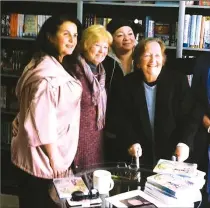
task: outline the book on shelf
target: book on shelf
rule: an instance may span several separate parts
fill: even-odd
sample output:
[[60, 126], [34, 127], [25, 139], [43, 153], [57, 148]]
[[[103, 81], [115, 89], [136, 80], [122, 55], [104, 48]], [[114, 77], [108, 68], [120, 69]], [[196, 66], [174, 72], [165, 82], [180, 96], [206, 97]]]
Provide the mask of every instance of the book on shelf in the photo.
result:
[[191, 15], [187, 14], [185, 14], [184, 19], [184, 25], [183, 40], [183, 47], [188, 47], [189, 45], [189, 39], [190, 27], [191, 19]]
[[210, 49], [210, 16], [205, 16], [204, 28], [203, 47], [205, 49]]
[[165, 173], [181, 175], [187, 176], [192, 177], [190, 176], [195, 176], [197, 172], [197, 164], [193, 163], [189, 163], [174, 161], [162, 159], [160, 159], [156, 165], [153, 170], [153, 172], [158, 173]]
[[199, 48], [208, 49], [210, 48], [210, 16], [194, 15], [186, 14], [185, 17], [184, 28], [183, 43], [183, 47]]
[[196, 29], [198, 29], [196, 24], [197, 20], [197, 15], [191, 15], [190, 29], [189, 36], [189, 47], [190, 47], [194, 48], [195, 44], [195, 39]]
[[201, 33], [201, 29], [202, 15], [197, 15], [196, 24], [195, 39], [194, 47], [197, 48], [199, 48], [200, 37]]
[[1, 91], [0, 100], [0, 104], [1, 108], [6, 109], [7, 107], [7, 86], [3, 85], [1, 85]]
[[10, 15], [8, 14], [2, 14], [1, 17], [1, 35], [4, 36], [10, 36]]
[[38, 20], [37, 15], [33, 15], [27, 14], [24, 16], [24, 25], [23, 36], [28, 37], [35, 37], [37, 36], [38, 26]]
[[83, 193], [87, 195], [89, 192], [89, 191], [86, 185], [81, 177], [70, 176], [70, 177], [63, 178], [59, 178], [53, 179], [53, 182], [59, 197], [60, 198], [71, 198], [71, 194], [76, 191], [82, 191]]
[[40, 15], [26, 14], [16, 13], [13, 13], [9, 14], [3, 14], [1, 17], [1, 24], [2, 22], [1, 29], [1, 34], [2, 36], [19, 37], [36, 37], [40, 29], [43, 24], [51, 15]]
[[202, 6], [210, 6], [210, 0], [199, 0], [199, 5]]
[[153, 21], [151, 16], [147, 16], [146, 15], [144, 24], [145, 26], [145, 38], [149, 37], [153, 37], [152, 36], [154, 33], [154, 21]]
[[170, 24], [168, 23], [159, 22], [155, 22], [154, 35], [155, 37], [159, 38], [163, 41], [166, 46], [169, 46], [170, 34]]
[[16, 13], [12, 13], [10, 16], [10, 36], [13, 37], [17, 37], [18, 29], [18, 14]]
[[105, 198], [105, 202], [106, 200], [109, 204], [115, 206], [113, 207], [118, 207], [122, 208], [127, 207], [139, 207], [137, 206], [148, 208], [162, 207], [160, 208], [167, 207], [167, 205], [163, 203], [150, 196], [144, 192], [140, 190], [132, 190], [134, 191], [130, 191]]
[[13, 123], [9, 122], [2, 121], [1, 124], [1, 143], [4, 144], [11, 144], [12, 132], [12, 124]]
[[200, 33], [200, 37], [199, 48], [203, 48], [204, 33], [205, 29], [205, 16], [202, 16], [201, 24]]

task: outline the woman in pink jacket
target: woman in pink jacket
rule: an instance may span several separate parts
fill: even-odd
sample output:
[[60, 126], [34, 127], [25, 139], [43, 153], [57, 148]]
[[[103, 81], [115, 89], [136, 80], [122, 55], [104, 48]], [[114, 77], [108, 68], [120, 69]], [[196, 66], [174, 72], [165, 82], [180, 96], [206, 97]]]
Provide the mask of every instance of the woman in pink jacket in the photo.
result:
[[50, 208], [55, 206], [49, 196], [48, 190], [53, 178], [61, 177], [69, 173], [70, 167], [75, 156], [78, 144], [80, 117], [80, 103], [82, 91], [82, 87], [81, 83], [78, 79], [78, 75], [76, 71], [72, 71], [70, 76], [62, 63], [65, 56], [72, 54], [77, 44], [78, 30], [81, 25], [77, 20], [73, 19], [67, 15], [49, 17], [43, 25], [35, 43], [36, 47], [30, 61], [25, 68], [17, 84], [16, 91], [20, 106], [20, 111], [14, 123], [18, 123], [17, 131], [12, 140], [11, 149], [11, 158], [12, 162], [17, 168], [19, 187], [19, 198], [20, 208]]

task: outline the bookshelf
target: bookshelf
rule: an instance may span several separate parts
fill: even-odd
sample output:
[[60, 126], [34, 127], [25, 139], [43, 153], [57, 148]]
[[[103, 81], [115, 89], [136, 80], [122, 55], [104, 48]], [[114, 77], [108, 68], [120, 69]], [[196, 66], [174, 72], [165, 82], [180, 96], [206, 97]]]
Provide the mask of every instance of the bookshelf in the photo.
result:
[[[98, 1], [90, 0], [45, 0], [11, 1], [5, 1], [1, 1], [1, 17], [4, 15], [16, 13], [26, 15], [49, 15], [63, 13], [70, 13], [81, 21], [85, 26], [85, 18], [90, 14], [100, 18], [107, 18], [122, 17], [134, 20], [135, 19], [141, 20], [144, 22], [146, 16], [151, 16], [156, 21], [166, 21], [166, 17], [169, 24], [177, 22], [177, 38], [175, 47], [171, 45], [167, 46], [167, 55], [178, 58], [181, 58], [185, 55], [192, 55], [196, 56], [201, 53], [209, 52], [210, 49], [190, 48], [183, 47], [183, 41], [184, 19], [185, 14], [199, 14], [209, 16], [210, 12], [210, 6], [186, 5], [184, 1], [181, 1], [177, 4], [153, 4], [152, 1], [126, 1], [110, 1], [102, 0]], [[14, 92], [15, 87], [22, 70], [21, 63], [21, 58], [28, 49], [30, 48], [34, 41], [35, 37], [29, 37], [17, 36], [13, 37], [3, 34], [1, 36], [1, 49], [2, 51], [1, 56], [5, 55], [6, 57], [1, 57], [1, 115], [2, 123], [8, 123], [13, 120], [18, 111], [17, 106], [15, 108], [7, 107], [11, 105], [10, 96], [7, 104], [7, 96], [5, 102], [4, 94], [7, 93], [8, 89], [13, 89]], [[1, 146], [2, 158], [1, 156], [2, 164], [2, 181], [3, 183], [2, 192], [12, 192], [9, 187], [15, 187], [11, 181], [13, 170], [10, 164], [10, 142], [7, 137], [5, 140], [1, 132]], [[2, 60], [5, 58], [8, 65], [2, 67]], [[14, 97], [12, 94], [12, 102], [16, 103]], [[3, 90], [2, 85], [7, 88]], [[9, 133], [5, 133], [9, 138]], [[8, 180], [9, 182], [7, 187]]]
[[[176, 3], [166, 3], [154, 4], [155, 1], [104, 1], [91, 1], [85, 0], [81, 3], [83, 4], [82, 9], [83, 12], [82, 15], [83, 24], [86, 25], [86, 17], [89, 16], [101, 18], [112, 18], [119, 17], [119, 15], [129, 19], [133, 20], [137, 18], [143, 20], [143, 25], [146, 16], [151, 16], [154, 21], [167, 22], [170, 24], [177, 22], [176, 35], [176, 45], [174, 46], [171, 45], [167, 46], [167, 53], [177, 58], [182, 58], [186, 56], [186, 55], [191, 56], [197, 56], [201, 53], [209, 52], [210, 48], [199, 48], [183, 47], [184, 20], [185, 14], [189, 13], [194, 14], [199, 14], [205, 16], [209, 16], [210, 10], [210, 6], [190, 5], [186, 5], [186, 1], [180, 1]], [[198, 3], [198, 1], [194, 3]]]
[[195, 15], [209, 16], [210, 12], [210, 6], [191, 5], [185, 5], [185, 2], [181, 1], [180, 0], [179, 19], [178, 35], [177, 48], [177, 57], [180, 58], [187, 54], [187, 55], [191, 54], [190, 55], [198, 56], [197, 55], [203, 52], [209, 52], [210, 50], [210, 48], [201, 48], [187, 47], [183, 47], [183, 41], [185, 22], [184, 23], [186, 14]]

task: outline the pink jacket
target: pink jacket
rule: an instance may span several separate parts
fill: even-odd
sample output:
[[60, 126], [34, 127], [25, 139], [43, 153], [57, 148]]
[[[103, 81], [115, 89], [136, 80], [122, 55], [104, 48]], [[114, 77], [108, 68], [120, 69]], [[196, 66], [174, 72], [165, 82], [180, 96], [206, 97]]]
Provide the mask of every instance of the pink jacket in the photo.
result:
[[64, 172], [68, 169], [72, 163], [77, 149], [79, 134], [80, 112], [80, 103], [82, 91], [81, 83], [67, 73], [59, 62], [54, 58], [49, 56], [45, 56], [35, 69], [33, 60], [28, 64], [19, 80], [16, 88], [16, 92], [20, 105], [20, 111], [18, 117], [19, 126], [17, 136], [12, 137], [11, 152], [11, 159], [14, 164], [25, 171], [37, 177], [52, 179], [53, 177], [53, 171], [50, 165], [49, 160], [42, 146], [45, 144], [56, 143], [58, 151], [58, 158], [62, 158], [61, 162]]

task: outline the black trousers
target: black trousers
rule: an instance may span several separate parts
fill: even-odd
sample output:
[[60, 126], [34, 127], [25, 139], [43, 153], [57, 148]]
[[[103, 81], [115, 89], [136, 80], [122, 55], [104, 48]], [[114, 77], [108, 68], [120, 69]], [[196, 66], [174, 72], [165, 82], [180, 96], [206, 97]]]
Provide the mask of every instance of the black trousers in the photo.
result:
[[16, 170], [18, 186], [19, 207], [22, 208], [56, 208], [57, 206], [53, 200], [51, 198], [49, 194], [49, 189], [52, 184], [52, 180], [35, 177], [16, 167]]

